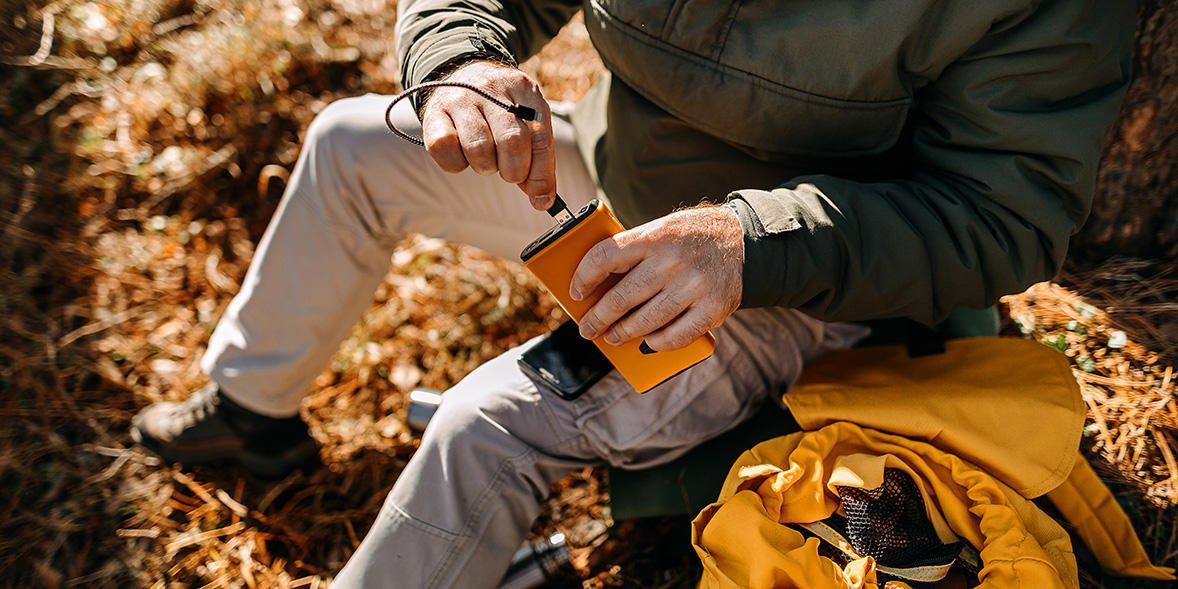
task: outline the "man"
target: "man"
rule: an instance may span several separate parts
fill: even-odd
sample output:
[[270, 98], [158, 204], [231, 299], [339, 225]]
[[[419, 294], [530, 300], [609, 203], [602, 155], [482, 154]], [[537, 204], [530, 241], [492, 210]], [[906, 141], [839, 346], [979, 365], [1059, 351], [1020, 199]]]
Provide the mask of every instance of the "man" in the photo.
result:
[[[368, 301], [401, 234], [411, 231], [443, 236], [511, 257], [552, 223], [543, 214], [557, 189], [574, 208], [600, 195], [631, 229], [596, 246], [578, 265], [569, 295], [582, 298], [611, 273], [626, 275], [583, 319], [580, 334], [615, 344], [641, 337], [655, 350], [676, 349], [713, 327], [718, 341], [714, 357], [640, 396], [614, 372], [572, 403], [547, 394], [518, 370], [516, 349], [476, 370], [447, 394], [418, 452], [397, 482], [373, 527], [334, 585], [340, 587], [488, 587], [496, 584], [553, 482], [574, 469], [602, 461], [628, 469], [663, 463], [740, 422], [794, 380], [806, 359], [854, 342], [863, 331], [842, 321], [903, 316], [935, 324], [957, 306], [981, 308], [1054, 274], [1090, 207], [1101, 146], [1127, 85], [1133, 8], [1087, 0], [728, 3], [593, 0], [584, 5], [586, 25], [611, 75], [570, 113], [552, 112], [531, 80], [512, 65], [542, 47], [581, 5], [564, 0], [415, 0], [402, 2], [397, 35], [405, 87], [437, 78], [465, 82], [542, 112], [540, 124], [528, 125], [464, 89], [440, 88], [418, 104], [428, 155], [388, 135], [381, 120], [388, 98], [370, 96], [338, 102], [314, 121], [287, 192], [242, 287], [211, 340], [203, 365], [213, 382], [195, 401], [150, 407], [136, 418], [136, 438], [170, 459], [193, 460], [231, 455], [249, 465], [289, 468], [307, 448], [297, 401]], [[403, 128], [416, 120], [409, 108], [393, 114]], [[681, 209], [706, 198], [730, 204]]]

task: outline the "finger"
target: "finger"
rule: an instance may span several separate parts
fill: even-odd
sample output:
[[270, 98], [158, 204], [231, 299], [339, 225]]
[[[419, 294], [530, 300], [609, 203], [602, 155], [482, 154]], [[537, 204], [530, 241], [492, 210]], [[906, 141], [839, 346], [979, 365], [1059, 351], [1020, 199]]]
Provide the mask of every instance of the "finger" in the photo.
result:
[[442, 170], [451, 173], [457, 173], [469, 166], [461, 147], [457, 131], [450, 117], [446, 114], [441, 114], [428, 114], [423, 123], [423, 142], [428, 154], [432, 157]]
[[556, 181], [556, 163], [555, 144], [551, 122], [551, 115], [545, 102], [542, 122], [533, 125], [530, 144], [531, 152], [531, 164], [529, 172], [522, 187], [529, 196], [533, 207], [537, 210], [546, 210], [551, 207], [555, 199], [557, 186]]
[[[637, 335], [643, 335], [655, 330], [679, 314], [681, 307], [659, 321], [653, 309], [636, 319], [632, 316], [623, 320], [626, 315], [644, 303], [648, 305], [652, 298], [657, 298], [666, 283], [665, 277], [654, 268], [654, 264], [647, 260], [633, 268], [616, 284], [611, 287], [581, 318], [580, 329], [582, 335], [588, 339], [596, 339], [597, 335], [605, 334], [607, 343], [617, 345]], [[619, 320], [631, 322], [622, 328], [623, 337], [619, 338], [618, 328]], [[666, 302], [659, 302], [660, 307], [665, 306]]]
[[519, 184], [527, 179], [532, 159], [531, 138], [532, 132], [527, 123], [494, 105], [483, 109], [484, 117], [488, 123], [493, 137], [497, 159], [498, 172], [503, 180], [512, 184]]
[[480, 109], [476, 107], [470, 108], [455, 108], [448, 111], [457, 131], [462, 152], [468, 164], [476, 173], [486, 176], [495, 174], [498, 170], [498, 160], [494, 136], [490, 126]]
[[605, 341], [612, 345], [620, 345], [634, 339], [646, 336], [670, 325], [687, 309], [687, 303], [670, 288], [656, 294], [628, 315], [624, 316], [607, 328], [603, 336]]
[[647, 257], [647, 248], [636, 244], [623, 248], [618, 245], [629, 238], [629, 232], [624, 231], [599, 242], [587, 252], [579, 263], [570, 282], [570, 295], [574, 300], [581, 301], [588, 297], [611, 274], [624, 274]]
[[662, 329], [648, 335], [644, 339], [649, 347], [660, 352], [671, 351], [683, 348], [706, 333], [713, 326], [710, 312], [701, 306], [693, 306], [671, 322]]

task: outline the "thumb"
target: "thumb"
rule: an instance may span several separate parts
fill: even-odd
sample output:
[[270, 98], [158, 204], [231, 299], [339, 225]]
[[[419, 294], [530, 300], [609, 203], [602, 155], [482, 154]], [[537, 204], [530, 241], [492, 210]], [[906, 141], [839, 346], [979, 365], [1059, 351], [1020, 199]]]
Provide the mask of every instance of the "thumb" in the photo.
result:
[[555, 200], [556, 190], [556, 167], [555, 146], [551, 126], [551, 119], [549, 114], [545, 113], [544, 121], [533, 127], [531, 135], [531, 163], [527, 179], [518, 186], [528, 195], [534, 209], [544, 211], [551, 207]]

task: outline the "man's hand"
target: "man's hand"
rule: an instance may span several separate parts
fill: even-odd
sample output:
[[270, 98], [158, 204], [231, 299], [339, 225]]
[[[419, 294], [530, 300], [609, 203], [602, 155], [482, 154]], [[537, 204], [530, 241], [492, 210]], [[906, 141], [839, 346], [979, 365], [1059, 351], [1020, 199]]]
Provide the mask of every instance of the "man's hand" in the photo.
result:
[[518, 69], [488, 61], [473, 61], [462, 66], [446, 77], [445, 81], [462, 82], [475, 86], [508, 103], [516, 103], [536, 109], [542, 116], [541, 122], [526, 122], [469, 90], [453, 87], [437, 87], [422, 109], [423, 139], [426, 150], [445, 172], [457, 173], [469, 167], [479, 174], [487, 176], [497, 173], [507, 182], [518, 185], [530, 198], [532, 206], [538, 210], [546, 210], [552, 205], [556, 190], [555, 153], [550, 110], [537, 85], [529, 76]]
[[718, 326], [738, 307], [742, 294], [743, 234], [739, 221], [731, 211], [723, 207], [707, 206], [680, 211], [604, 240], [592, 248], [581, 261], [571, 281], [570, 297], [582, 301], [611, 274], [626, 274], [583, 316], [579, 333], [588, 340], [603, 334], [606, 342], [615, 345], [643, 337], [650, 347], [661, 352], [683, 348], [711, 328]]

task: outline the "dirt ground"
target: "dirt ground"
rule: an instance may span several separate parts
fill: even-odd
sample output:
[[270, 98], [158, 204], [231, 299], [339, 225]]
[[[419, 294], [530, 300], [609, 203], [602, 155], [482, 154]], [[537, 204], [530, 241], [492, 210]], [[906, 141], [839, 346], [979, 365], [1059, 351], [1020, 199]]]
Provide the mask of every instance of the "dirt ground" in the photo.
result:
[[[564, 313], [520, 265], [442, 241], [413, 236], [400, 245], [370, 308], [318, 378], [300, 410], [320, 445], [324, 467], [276, 481], [256, 480], [237, 468], [181, 469], [135, 448], [126, 432], [132, 414], [153, 401], [183, 399], [206, 382], [197, 366], [210, 332], [238, 288], [313, 116], [332, 100], [368, 92], [393, 93], [399, 88], [388, 32], [395, 19], [395, 0], [112, 0], [108, 2], [0, 0], [0, 451], [0, 585], [15, 587], [325, 587], [356, 546], [420, 437], [405, 424], [408, 393], [416, 387], [444, 390], [489, 358], [562, 322]], [[1117, 494], [1155, 563], [1178, 565], [1174, 504], [1178, 497], [1178, 409], [1174, 402], [1175, 324], [1178, 273], [1172, 260], [1120, 260], [1069, 266], [1057, 281], [1005, 299], [1006, 332], [1054, 346], [1070, 358], [1090, 409], [1083, 450]], [[563, 532], [572, 550], [568, 587], [693, 588], [700, 566], [684, 541], [686, 520], [615, 521], [610, 517], [607, 472], [589, 468], [560, 482], [533, 532], [536, 539]], [[594, 83], [602, 67], [577, 20], [540, 55], [524, 64], [552, 99], [576, 100]], [[1083, 587], [1135, 587], [1085, 568]]]

